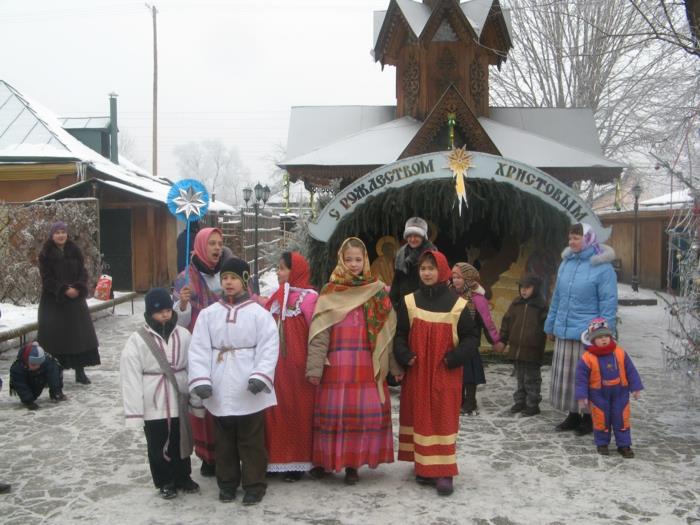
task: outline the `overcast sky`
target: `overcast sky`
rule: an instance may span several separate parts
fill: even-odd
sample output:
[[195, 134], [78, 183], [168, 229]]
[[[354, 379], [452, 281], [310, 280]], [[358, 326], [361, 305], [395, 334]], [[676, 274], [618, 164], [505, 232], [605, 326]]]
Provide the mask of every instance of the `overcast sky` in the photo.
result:
[[[373, 31], [373, 11], [386, 9], [390, 0], [156, 0], [158, 11], [159, 99], [159, 175], [175, 177], [177, 172], [173, 148], [186, 142], [213, 139], [238, 147], [244, 164], [251, 169], [253, 179], [265, 180], [271, 168], [265, 159], [278, 143], [285, 146], [291, 105], [395, 104], [395, 71], [391, 66], [382, 71], [370, 55]], [[60, 116], [108, 115], [108, 92], [118, 92], [120, 132], [135, 141], [133, 156], [151, 169], [152, 45], [152, 17], [143, 1], [117, 0], [0, 0], [0, 77]]]

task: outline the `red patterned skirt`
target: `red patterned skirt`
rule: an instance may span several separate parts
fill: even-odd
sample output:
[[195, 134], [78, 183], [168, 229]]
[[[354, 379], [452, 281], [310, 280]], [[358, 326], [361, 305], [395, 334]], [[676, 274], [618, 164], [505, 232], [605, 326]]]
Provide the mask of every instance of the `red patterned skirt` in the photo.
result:
[[358, 468], [364, 465], [375, 468], [382, 463], [394, 462], [390, 399], [387, 386], [383, 384], [385, 403], [381, 402], [374, 378], [372, 360], [364, 323], [364, 315], [360, 307], [347, 315], [345, 320], [332, 329], [328, 358], [331, 366], [326, 366], [317, 392], [313, 421], [313, 465], [322, 467], [327, 471], [339, 472], [344, 468]]

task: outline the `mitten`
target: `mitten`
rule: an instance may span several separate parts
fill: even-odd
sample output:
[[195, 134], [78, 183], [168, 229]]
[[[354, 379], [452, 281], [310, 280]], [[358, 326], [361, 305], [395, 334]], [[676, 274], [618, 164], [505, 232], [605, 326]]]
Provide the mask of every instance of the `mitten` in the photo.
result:
[[265, 383], [260, 380], [254, 378], [250, 378], [248, 382], [248, 389], [251, 393], [256, 394], [264, 390], [266, 387]]
[[210, 397], [212, 395], [213, 391], [211, 386], [209, 385], [199, 385], [193, 388], [193, 390], [196, 395], [202, 399], [206, 399]]

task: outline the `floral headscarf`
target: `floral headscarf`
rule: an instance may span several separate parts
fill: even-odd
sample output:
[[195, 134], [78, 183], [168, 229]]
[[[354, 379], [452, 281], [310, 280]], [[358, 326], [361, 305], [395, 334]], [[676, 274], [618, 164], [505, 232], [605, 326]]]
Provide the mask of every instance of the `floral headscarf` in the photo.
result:
[[600, 254], [602, 250], [598, 241], [596, 233], [592, 226], [587, 223], [581, 223], [583, 230], [583, 250], [589, 247], [593, 247], [595, 254]]
[[[342, 293], [351, 296], [357, 288], [378, 283], [378, 278], [372, 275], [365, 245], [359, 238], [351, 237], [345, 240], [338, 251], [337, 264], [331, 275], [329, 283], [325, 285], [321, 292], [321, 297], [333, 293]], [[369, 342], [372, 350], [374, 350], [378, 335], [392, 310], [388, 292], [383, 286], [364, 304], [364, 310]], [[361, 274], [356, 276], [348, 269], [344, 262], [344, 252], [352, 241], [359, 243], [364, 253], [364, 262]]]

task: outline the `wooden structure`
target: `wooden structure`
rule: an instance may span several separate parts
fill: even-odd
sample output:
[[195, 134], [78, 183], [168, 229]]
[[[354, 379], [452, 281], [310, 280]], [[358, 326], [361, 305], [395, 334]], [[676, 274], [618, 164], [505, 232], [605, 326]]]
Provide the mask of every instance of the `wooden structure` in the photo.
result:
[[446, 254], [450, 262], [465, 261], [479, 263], [498, 321], [517, 291], [517, 280], [523, 272], [535, 270], [550, 280], [557, 267], [557, 255], [565, 244], [567, 219], [546, 199], [506, 188], [493, 180], [467, 181], [470, 202], [468, 210], [457, 215], [453, 185], [434, 179], [403, 184], [376, 197], [372, 189], [381, 184], [384, 188], [398, 166], [411, 173], [410, 162], [418, 156], [463, 147], [500, 158], [505, 163], [513, 159], [568, 184], [584, 179], [610, 183], [621, 173], [623, 166], [603, 157], [591, 111], [579, 108], [489, 108], [489, 66], [499, 67], [508, 56], [514, 32], [499, 0], [460, 1], [456, 0], [389, 0], [387, 10], [375, 13], [375, 42], [372, 53], [376, 62], [396, 67], [396, 106], [306, 106], [292, 108], [286, 158], [281, 164], [293, 181], [303, 180], [307, 189], [321, 192], [337, 186], [340, 194], [372, 171], [390, 170], [365, 187], [358, 187], [358, 199], [370, 194], [357, 211], [339, 220], [327, 243], [313, 238], [309, 252], [316, 285], [327, 277], [342, 235], [359, 235], [368, 245], [371, 260], [379, 254], [376, 242], [390, 234], [398, 245], [406, 218], [417, 215], [426, 219], [437, 247]]
[[[115, 118], [106, 127], [103, 116], [94, 128], [75, 122], [89, 119], [59, 119], [45, 109], [33, 104], [9, 84], [0, 79], [0, 198], [7, 201], [22, 201], [90, 197], [98, 199], [100, 212], [99, 247], [117, 290], [145, 291], [154, 286], [168, 286], [176, 276], [176, 250], [177, 222], [167, 209], [167, 196], [172, 184], [168, 179], [156, 177], [116, 154]], [[219, 201], [210, 203], [209, 212], [233, 211], [232, 207]], [[75, 137], [82, 137], [95, 151]], [[111, 160], [101, 154], [110, 150]], [[64, 124], [70, 128], [71, 134], [63, 128]], [[111, 136], [107, 136], [105, 129], [110, 128]]]

